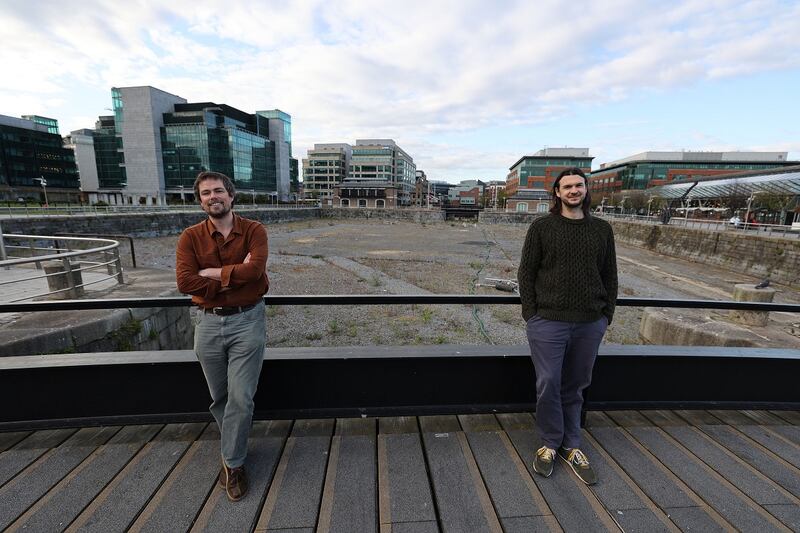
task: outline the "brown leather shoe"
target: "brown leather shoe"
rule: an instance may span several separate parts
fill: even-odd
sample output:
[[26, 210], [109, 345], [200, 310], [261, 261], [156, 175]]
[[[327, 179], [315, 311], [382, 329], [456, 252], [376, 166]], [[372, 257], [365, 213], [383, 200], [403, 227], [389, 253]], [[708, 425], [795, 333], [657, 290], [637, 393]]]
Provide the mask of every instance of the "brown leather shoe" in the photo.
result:
[[233, 502], [240, 500], [246, 493], [248, 489], [248, 485], [244, 467], [230, 468], [223, 462], [223, 466], [218, 479], [218, 483], [225, 488], [228, 499]]

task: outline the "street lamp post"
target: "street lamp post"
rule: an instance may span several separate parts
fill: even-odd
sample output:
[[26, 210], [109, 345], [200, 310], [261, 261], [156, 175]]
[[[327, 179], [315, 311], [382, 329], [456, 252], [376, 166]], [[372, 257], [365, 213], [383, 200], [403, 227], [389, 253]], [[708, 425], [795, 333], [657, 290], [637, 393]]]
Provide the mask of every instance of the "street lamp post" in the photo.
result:
[[45, 178], [43, 176], [39, 178], [35, 178], [33, 179], [39, 181], [43, 190], [45, 199], [45, 207], [49, 207], [49, 204], [47, 196], [46, 187], [47, 183]]
[[2, 230], [2, 226], [0, 226], [0, 260], [6, 260], [7, 256], [4, 244], [4, 239]]
[[604, 209], [607, 198], [608, 197], [603, 196], [601, 202], [600, 208], [601, 211], [601, 215], [605, 214], [604, 213]]
[[751, 205], [757, 193], [759, 192], [755, 191], [754, 192], [753, 191], [748, 199], [747, 206], [747, 208], [744, 223], [744, 228], [748, 230], [748, 226], [750, 215], [751, 209]]
[[179, 185], [180, 190], [180, 194], [182, 205], [185, 209], [185, 202], [184, 185], [182, 184]]

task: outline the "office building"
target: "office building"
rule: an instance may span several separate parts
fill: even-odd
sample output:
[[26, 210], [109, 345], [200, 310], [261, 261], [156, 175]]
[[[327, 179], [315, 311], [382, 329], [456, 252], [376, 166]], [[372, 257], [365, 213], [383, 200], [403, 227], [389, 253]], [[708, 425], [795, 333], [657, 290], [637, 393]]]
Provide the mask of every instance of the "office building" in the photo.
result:
[[[341, 200], [350, 198], [350, 196], [341, 196], [335, 191], [345, 191], [354, 198], [368, 198], [373, 194], [391, 195], [393, 199], [370, 203], [378, 207], [411, 206], [416, 182], [416, 166], [411, 157], [391, 139], [357, 139], [355, 145], [343, 144], [316, 144], [303, 161], [305, 198], [322, 198], [324, 205], [342, 206]], [[354, 207], [368, 207], [364, 202], [352, 202], [348, 200], [345, 206]], [[364, 189], [363, 193], [357, 192], [360, 187]], [[330, 197], [330, 205], [326, 202]]]
[[590, 191], [595, 194], [605, 194], [633, 190], [641, 190], [669, 183], [673, 181], [740, 172], [764, 170], [799, 164], [787, 160], [788, 152], [721, 152], [652, 151], [639, 153], [616, 161], [602, 164], [599, 169], [590, 174]]
[[549, 208], [548, 204], [553, 184], [559, 173], [568, 168], [581, 168], [586, 174], [590, 173], [593, 156], [589, 156], [589, 148], [545, 148], [530, 156], [524, 156], [511, 166], [507, 177], [505, 190], [507, 211], [534, 212], [546, 212]]
[[448, 189], [448, 202], [450, 206], [457, 207], [482, 207], [481, 201], [485, 190], [485, 183], [480, 180], [462, 180], [459, 184]]
[[78, 202], [80, 195], [80, 184], [73, 150], [63, 146], [63, 141], [58, 132], [58, 122], [54, 119], [32, 115], [27, 118], [18, 118], [0, 115], [0, 199], [6, 201], [28, 200], [38, 202]]
[[186, 99], [149, 86], [112, 88], [113, 117], [100, 117], [93, 134], [97, 177], [97, 189], [83, 189], [89, 197], [112, 203], [147, 205], [193, 200], [193, 183], [198, 173], [207, 170], [222, 172], [232, 178], [239, 192], [289, 201], [293, 182], [298, 185], [297, 162], [291, 158], [291, 116], [279, 110], [258, 111], [254, 114], [246, 113], [230, 106], [211, 102], [189, 103]]
[[331, 206], [335, 187], [346, 179], [352, 153], [352, 147], [346, 143], [332, 143], [330, 144], [315, 144], [313, 148], [307, 151], [307, 158], [302, 159], [303, 169], [304, 198], [319, 199], [323, 205]]

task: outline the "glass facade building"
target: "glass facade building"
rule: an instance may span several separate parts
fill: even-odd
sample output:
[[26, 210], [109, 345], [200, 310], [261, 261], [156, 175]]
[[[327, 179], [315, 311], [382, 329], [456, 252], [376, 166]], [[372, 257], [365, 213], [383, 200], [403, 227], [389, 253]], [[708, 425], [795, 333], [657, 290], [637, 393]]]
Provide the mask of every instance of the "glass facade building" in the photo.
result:
[[194, 181], [198, 173], [205, 170], [221, 172], [232, 178], [238, 190], [260, 192], [275, 191], [277, 187], [277, 178], [275, 158], [275, 144], [268, 137], [269, 126], [267, 117], [248, 114], [228, 106], [209, 103], [193, 104], [176, 104], [174, 112], [164, 114], [161, 138], [165, 185], [168, 190], [183, 190], [191, 194]]
[[770, 153], [748, 152], [647, 152], [618, 161], [601, 165], [600, 169], [591, 173], [590, 180], [591, 192], [610, 193], [631, 190], [642, 190], [682, 180], [740, 172], [766, 170], [797, 164], [786, 160], [787, 152]]
[[53, 119], [46, 119], [50, 123], [44, 124], [31, 120], [0, 115], [0, 199], [16, 201], [19, 197], [43, 198], [40, 178], [45, 180], [50, 201], [75, 201], [78, 197], [80, 184], [73, 150], [64, 147], [61, 136], [57, 133], [51, 133], [51, 129], [58, 130], [58, 123]]
[[114, 116], [101, 116], [95, 125], [95, 129], [92, 133], [99, 187], [109, 189], [117, 189], [125, 187], [127, 183], [126, 170], [124, 166], [124, 153], [122, 149], [122, 138], [116, 134], [116, 122]]

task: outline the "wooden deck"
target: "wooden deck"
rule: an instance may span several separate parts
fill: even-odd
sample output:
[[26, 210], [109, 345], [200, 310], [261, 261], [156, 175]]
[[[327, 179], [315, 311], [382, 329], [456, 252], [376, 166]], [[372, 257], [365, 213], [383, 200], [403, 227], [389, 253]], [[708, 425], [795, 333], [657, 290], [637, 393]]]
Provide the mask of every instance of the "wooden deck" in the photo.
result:
[[220, 466], [217, 427], [202, 423], [48, 430], [0, 434], [0, 530], [37, 532], [72, 531], [184, 531], [385, 532], [406, 533], [504, 531], [508, 532], [555, 531], [800, 531], [800, 413], [751, 411], [590, 412], [583, 445], [601, 479], [597, 486], [585, 487], [561, 462], [548, 480], [532, 474], [531, 464], [536, 441], [531, 414], [445, 416], [327, 420], [259, 421], [254, 424], [247, 466], [251, 487], [241, 502], [230, 503], [215, 482]]

